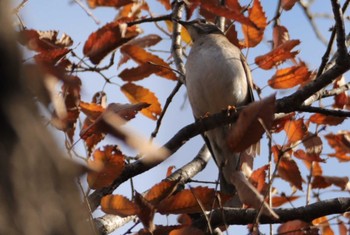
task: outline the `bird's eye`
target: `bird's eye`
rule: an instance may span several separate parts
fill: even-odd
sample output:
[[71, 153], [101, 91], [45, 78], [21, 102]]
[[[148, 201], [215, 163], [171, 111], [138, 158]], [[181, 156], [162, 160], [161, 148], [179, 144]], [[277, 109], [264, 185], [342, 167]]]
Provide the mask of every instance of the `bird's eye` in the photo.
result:
[[204, 19], [199, 19], [199, 21], [198, 19], [199, 23], [207, 24], [206, 23], [208, 22]]

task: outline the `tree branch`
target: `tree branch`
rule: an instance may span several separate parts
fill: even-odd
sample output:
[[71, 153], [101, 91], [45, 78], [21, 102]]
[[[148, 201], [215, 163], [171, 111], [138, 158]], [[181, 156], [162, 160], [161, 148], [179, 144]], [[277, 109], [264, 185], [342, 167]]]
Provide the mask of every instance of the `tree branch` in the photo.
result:
[[[320, 217], [329, 215], [334, 214], [339, 214], [344, 213], [350, 211], [350, 198], [335, 198], [318, 202], [305, 206], [295, 208], [281, 209], [274, 209], [275, 213], [279, 215], [279, 219], [275, 220], [267, 216], [263, 215], [260, 218], [260, 224], [266, 224], [281, 223], [297, 219], [302, 220], [306, 222], [310, 222], [315, 219]], [[211, 226], [216, 227], [224, 225], [223, 221], [230, 225], [245, 225], [253, 223], [256, 216], [257, 211], [254, 209], [246, 209], [220, 208], [212, 211], [211, 222]], [[201, 218], [196, 221], [194, 221], [192, 225], [201, 229], [206, 229], [207, 225], [205, 218]]]

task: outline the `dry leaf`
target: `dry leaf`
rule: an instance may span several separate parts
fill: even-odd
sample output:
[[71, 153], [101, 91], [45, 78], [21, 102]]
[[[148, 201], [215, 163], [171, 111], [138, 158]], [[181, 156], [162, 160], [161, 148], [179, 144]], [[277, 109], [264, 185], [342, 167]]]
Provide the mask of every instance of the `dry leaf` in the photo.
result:
[[101, 210], [108, 214], [112, 214], [117, 215], [123, 217], [134, 215], [135, 215], [140, 212], [138, 211], [140, 210], [137, 205], [125, 197], [121, 195], [106, 195], [108, 196], [104, 196], [101, 200]]
[[171, 5], [169, 0], [156, 0], [159, 2], [164, 6], [167, 11], [170, 10], [171, 10]]
[[155, 205], [162, 201], [164, 199], [168, 197], [176, 190], [178, 183], [178, 181], [163, 181], [158, 184], [154, 185], [147, 193], [144, 197], [147, 201], [153, 205]]
[[[185, 27], [181, 27], [181, 29], [180, 33], [182, 41], [183, 41], [187, 44], [189, 44], [193, 41], [192, 40], [188, 32]], [[166, 20], [165, 22], [169, 33], [173, 33], [173, 23], [172, 21]]]
[[[190, 189], [184, 190], [170, 197], [165, 199], [159, 203], [157, 207], [157, 211], [162, 214], [171, 214], [194, 213], [201, 213], [202, 211], [201, 207], [199, 206], [198, 201], [201, 203], [205, 210], [210, 210], [218, 207], [217, 199], [215, 197], [217, 193], [214, 189], [210, 189], [206, 187], [197, 187]], [[230, 197], [219, 194], [221, 198], [221, 203], [224, 204]]]
[[302, 62], [298, 65], [287, 68], [277, 70], [275, 74], [273, 76], [268, 82], [269, 86], [275, 89], [286, 89], [294, 87], [303, 83], [309, 80], [311, 73], [308, 69], [304, 62]]
[[349, 231], [345, 224], [342, 220], [338, 219], [337, 218], [338, 225], [339, 235], [347, 235]]
[[142, 195], [137, 192], [135, 192], [135, 198], [134, 196], [135, 203], [138, 207], [139, 209], [137, 215], [144, 227], [149, 233], [153, 234], [154, 229], [155, 231], [155, 226], [153, 221], [155, 212], [155, 210], [154, 206], [149, 203]]
[[280, 64], [285, 61], [285, 60], [294, 58], [299, 52], [300, 51], [290, 51], [301, 42], [299, 40], [289, 40], [280, 45], [265, 55], [259, 56], [255, 58], [255, 62], [259, 67], [263, 69], [268, 70]]
[[294, 152], [294, 156], [298, 158], [299, 159], [304, 160], [310, 162], [310, 163], [314, 161], [319, 162], [325, 162], [325, 160], [319, 157], [321, 156], [318, 154], [309, 153], [305, 153], [303, 150], [299, 149]]
[[322, 141], [320, 137], [317, 135], [316, 135], [309, 133], [309, 135], [304, 139], [303, 144], [306, 150], [306, 153], [310, 155], [320, 155], [322, 151], [323, 147]]
[[291, 9], [295, 4], [296, 3], [300, 1], [301, 0], [282, 0], [281, 3], [281, 7], [285, 10], [287, 11]]
[[90, 8], [94, 8], [100, 6], [107, 6], [119, 8], [120, 7], [134, 2], [136, 0], [87, 0], [88, 4]]
[[157, 97], [149, 90], [145, 88], [132, 83], [125, 83], [121, 88], [121, 90], [126, 96], [131, 103], [140, 103], [140, 102], [149, 104], [151, 105], [147, 108], [142, 110], [141, 113], [153, 120], [157, 120], [157, 118], [161, 113], [162, 110], [159, 102]]
[[318, 113], [316, 113], [312, 115], [309, 120], [314, 123], [321, 125], [329, 125], [333, 126], [341, 124], [345, 119], [345, 117], [339, 117], [326, 115]]
[[303, 119], [300, 119], [296, 120], [292, 120], [286, 121], [285, 126], [284, 124], [284, 129], [287, 135], [289, 143], [294, 143], [298, 141], [303, 139], [306, 136], [307, 132], [307, 128], [305, 124]]
[[122, 173], [125, 164], [124, 160], [124, 156], [116, 146], [108, 145], [102, 150], [100, 149], [95, 151], [93, 155], [93, 159], [89, 159], [88, 164], [91, 168], [102, 168], [97, 172], [89, 172], [87, 178], [88, 183], [90, 188], [95, 189], [100, 189], [111, 185], [116, 178]]
[[265, 165], [259, 168], [254, 171], [253, 172], [250, 177], [249, 180], [252, 184], [257, 190], [259, 193], [263, 193], [265, 191], [266, 187], [267, 186], [265, 181], [266, 177], [266, 172], [269, 168], [269, 165]]
[[330, 134], [325, 135], [326, 140], [327, 138], [328, 143], [335, 151], [336, 152], [328, 155], [334, 157], [335, 157], [340, 161], [350, 161], [350, 155], [346, 155], [350, 153], [350, 132], [346, 131], [342, 131], [337, 134], [330, 133]]
[[138, 26], [135, 25], [128, 27], [124, 24], [117, 22], [111, 22], [98, 29], [98, 30], [90, 35], [88, 39], [85, 43], [83, 50], [84, 55], [90, 58], [92, 63], [97, 64], [108, 54], [120, 46], [137, 36], [141, 32]]
[[281, 25], [276, 24], [273, 29], [273, 49], [277, 48], [279, 46], [289, 40], [290, 40], [290, 38], [289, 33], [287, 28]]
[[275, 196], [273, 197], [272, 198], [272, 206], [274, 207], [278, 207], [286, 203], [290, 203], [295, 200], [301, 197], [297, 196]]
[[205, 233], [201, 230], [195, 227], [189, 226], [185, 226], [185, 227], [178, 229], [173, 230], [168, 234], [171, 235], [205, 235]]
[[349, 179], [348, 177], [343, 177], [329, 176], [325, 176], [317, 175], [319, 176], [314, 176], [311, 184], [312, 186], [312, 188], [326, 188], [332, 185], [334, 185], [342, 189], [343, 190], [350, 190], [350, 186]]
[[242, 46], [247, 47], [254, 47], [260, 43], [262, 41], [264, 34], [265, 29], [267, 25], [267, 19], [265, 15], [265, 13], [260, 2], [260, 0], [254, 0], [252, 7], [248, 9], [248, 12], [249, 18], [254, 24], [254, 26], [246, 25], [242, 24], [242, 29], [245, 40], [245, 41], [241, 43]]
[[294, 160], [288, 157], [282, 157], [279, 162], [278, 167], [278, 173], [281, 178], [288, 182], [292, 185], [296, 187], [297, 189], [302, 190], [302, 185], [303, 179], [302, 179], [300, 171], [297, 165]]
[[280, 225], [277, 231], [278, 234], [293, 235], [306, 235], [304, 234], [313, 235], [318, 235], [318, 230], [319, 229], [315, 228], [310, 229], [310, 224], [300, 220], [291, 220], [293, 221], [289, 221]]
[[265, 127], [268, 131], [271, 127], [274, 119], [275, 105], [275, 95], [266, 98], [260, 101], [254, 102], [250, 104], [245, 108], [241, 112], [236, 123], [232, 127], [231, 131], [228, 138], [228, 142], [230, 149], [234, 152], [241, 152], [245, 150], [250, 146], [256, 143], [261, 138], [265, 131]]
[[330, 226], [329, 222], [326, 216], [325, 216], [318, 218], [312, 221], [312, 224], [320, 228], [321, 232], [322, 235], [334, 235], [334, 233]]

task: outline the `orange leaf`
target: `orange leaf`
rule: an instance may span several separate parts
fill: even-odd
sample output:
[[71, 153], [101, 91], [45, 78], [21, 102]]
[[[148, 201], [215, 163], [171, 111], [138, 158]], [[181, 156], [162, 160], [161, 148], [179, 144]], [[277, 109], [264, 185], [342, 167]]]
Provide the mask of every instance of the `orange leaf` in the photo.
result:
[[289, 40], [290, 40], [289, 32], [288, 31], [286, 27], [279, 25], [275, 25], [273, 29], [273, 49], [277, 48], [279, 46]]
[[189, 226], [185, 226], [185, 227], [178, 229], [173, 230], [168, 234], [171, 235], [205, 235], [205, 233], [201, 230], [195, 227]]
[[290, 158], [286, 157], [282, 157], [280, 160], [278, 167], [278, 172], [280, 177], [288, 182], [292, 185], [296, 187], [297, 189], [302, 190], [302, 181], [303, 181], [298, 167], [294, 160]]
[[[350, 107], [350, 99], [346, 91], [343, 92], [339, 94], [336, 94], [334, 97], [335, 102], [333, 105], [333, 107], [341, 109], [345, 109], [343, 108], [349, 109]], [[334, 81], [333, 85], [334, 83], [333, 88], [338, 88], [342, 86], [346, 85], [346, 80], [344, 76], [340, 76], [342, 77], [337, 78], [335, 82]]]
[[310, 78], [311, 73], [303, 62], [299, 64], [299, 65], [277, 70], [275, 74], [268, 82], [269, 86], [270, 86], [275, 89], [284, 89], [291, 88], [295, 86], [299, 85], [306, 81]]
[[204, 9], [209, 12], [217, 16], [222, 16], [228, 19], [237, 21], [239, 23], [251, 26], [255, 26], [253, 22], [248, 18], [243, 15], [240, 11], [240, 9], [229, 9], [225, 7], [221, 6], [219, 6], [215, 0], [202, 0], [201, 3], [201, 9]]
[[235, 26], [233, 23], [226, 32], [226, 34], [225, 34], [228, 40], [233, 44], [238, 47], [241, 47], [240, 43], [239, 43], [237, 31], [236, 32]]
[[266, 187], [266, 181], [265, 183], [266, 176], [266, 172], [269, 168], [269, 165], [265, 165], [259, 168], [254, 171], [253, 172], [250, 177], [249, 180], [258, 191], [258, 192], [262, 193]]
[[94, 8], [98, 6], [107, 6], [119, 8], [120, 7], [134, 2], [134, 0], [87, 0], [88, 4], [90, 8]]
[[144, 197], [148, 202], [154, 205], [158, 204], [159, 202], [168, 197], [176, 190], [178, 183], [178, 181], [163, 181], [158, 184], [154, 185], [147, 193]]
[[296, 3], [300, 1], [301, 0], [282, 0], [281, 3], [281, 7], [285, 10], [287, 11], [291, 9], [295, 4]]
[[314, 176], [312, 183], [311, 182], [312, 188], [326, 188], [332, 185], [333, 185], [337, 186], [343, 190], [348, 190], [350, 189], [349, 186], [350, 186], [349, 179], [348, 177], [341, 177], [329, 176], [325, 176], [317, 175], [319, 176]]
[[127, 83], [121, 87], [121, 90], [126, 96], [131, 103], [139, 103], [141, 102], [145, 103], [150, 104], [150, 107], [143, 109], [141, 112], [146, 116], [153, 120], [157, 120], [157, 116], [161, 114], [161, 107], [159, 102], [156, 96], [149, 90], [140, 86], [136, 85], [132, 83]]
[[347, 235], [348, 233], [348, 229], [342, 220], [338, 219], [337, 218], [338, 225], [339, 235]]
[[300, 119], [296, 120], [290, 120], [285, 123], [284, 128], [284, 129], [286, 133], [290, 144], [298, 141], [302, 139], [306, 136], [307, 132], [307, 128], [304, 123], [303, 119]]
[[142, 195], [137, 192], [135, 194], [135, 204], [138, 206], [139, 210], [137, 214], [138, 217], [144, 226], [146, 230], [152, 234], [155, 229], [155, 226], [153, 222], [155, 211], [155, 210], [154, 206], [149, 203]]
[[272, 206], [274, 207], [278, 207], [286, 203], [289, 203], [299, 198], [299, 196], [274, 196], [272, 199]]
[[[230, 149], [234, 152], [240, 152], [246, 150], [250, 146], [258, 141], [262, 136], [265, 131], [264, 127], [269, 130], [271, 127], [273, 122], [275, 109], [275, 96], [270, 96], [260, 101], [254, 102], [248, 105], [240, 114], [236, 123], [232, 127], [231, 131], [228, 138], [228, 142]], [[263, 128], [262, 123], [264, 126]]]
[[253, 6], [248, 10], [249, 18], [254, 24], [254, 26], [246, 25], [242, 25], [242, 28], [245, 40], [242, 44], [242, 46], [247, 47], [254, 47], [260, 43], [262, 41], [265, 29], [267, 25], [267, 19], [265, 15], [265, 13], [260, 2], [260, 0], [254, 0]]
[[34, 58], [37, 64], [45, 65], [50, 64], [54, 65], [55, 64], [64, 57], [65, 57], [66, 54], [70, 52], [70, 50], [66, 48], [59, 48], [50, 50], [47, 51], [43, 51], [38, 54], [34, 56]]
[[157, 72], [158, 72], [159, 69], [155, 66], [150, 64], [141, 64], [140, 66], [133, 68], [128, 69], [128, 68], [123, 70], [118, 76], [124, 81], [130, 81], [128, 82], [141, 80]]
[[310, 121], [317, 124], [324, 125], [339, 125], [341, 123], [345, 120], [345, 117], [339, 117], [326, 115], [318, 113], [314, 113], [310, 118]]
[[255, 62], [259, 67], [263, 69], [268, 70], [280, 64], [285, 61], [285, 60], [294, 58], [299, 52], [300, 51], [296, 51], [292, 52], [291, 51], [296, 45], [300, 44], [300, 40], [289, 40], [280, 45], [273, 50], [266, 54], [255, 58]]
[[[184, 190], [170, 197], [165, 199], [159, 203], [157, 207], [157, 211], [162, 214], [171, 214], [194, 213], [201, 213], [202, 211], [197, 201], [198, 199], [203, 206], [205, 210], [209, 210], [219, 206], [217, 203], [212, 203], [217, 201], [215, 197], [216, 193], [214, 189], [210, 189], [206, 187], [196, 187], [196, 188]], [[221, 203], [223, 204], [227, 201], [228, 197], [221, 195]]]
[[73, 44], [73, 40], [68, 35], [64, 34], [63, 33], [60, 39], [57, 38], [58, 35], [58, 31], [51, 30], [49, 31], [42, 31], [25, 29], [25, 30], [20, 31], [20, 37], [19, 42], [24, 45], [26, 45], [28, 49], [40, 52], [56, 49], [69, 47]]
[[319, 218], [318, 218], [312, 221], [312, 224], [320, 228], [321, 228], [321, 234], [324, 235], [334, 235], [334, 233], [330, 226], [329, 222], [326, 216], [324, 216]]
[[299, 159], [304, 160], [310, 162], [316, 161], [317, 162], [325, 162], [325, 160], [321, 158], [319, 154], [312, 154], [306, 153], [302, 150], [300, 149], [294, 152], [294, 156], [298, 158]]
[[289, 221], [280, 225], [278, 229], [278, 234], [295, 235], [305, 235], [305, 231], [307, 231], [307, 234], [312, 235], [317, 235], [318, 233], [318, 229], [314, 228], [313, 227], [310, 231], [310, 224], [300, 220], [291, 220], [293, 221]]
[[140, 33], [138, 26], [134, 26], [126, 27], [128, 25], [117, 22], [111, 22], [98, 29], [98, 30], [90, 35], [88, 39], [85, 43], [83, 50], [84, 55], [86, 55], [90, 59], [92, 63], [97, 64], [108, 54], [118, 47], [135, 37]]
[[108, 214], [112, 214], [117, 215], [123, 217], [134, 215], [136, 215], [139, 211], [139, 210], [138, 206], [131, 201], [125, 197], [121, 195], [106, 195], [108, 196], [104, 196], [101, 200], [101, 210]]
[[350, 160], [350, 156], [348, 156], [346, 155], [350, 153], [350, 132], [344, 131], [342, 131], [337, 134], [333, 134], [331, 133], [326, 135], [325, 138], [327, 139], [328, 143], [336, 152], [332, 154], [329, 154], [330, 156], [337, 157], [339, 161], [348, 161]]
[[117, 147], [110, 145], [105, 146], [103, 151], [99, 149], [95, 151], [93, 155], [93, 159], [89, 159], [88, 164], [91, 168], [103, 168], [97, 172], [89, 172], [87, 178], [88, 183], [90, 188], [95, 189], [100, 189], [111, 185], [115, 179], [117, 179], [122, 172], [125, 164], [123, 155]]
[[172, 71], [167, 63], [159, 57], [148, 52], [142, 48], [138, 46], [132, 45], [126, 45], [121, 48], [121, 53], [128, 56], [141, 65], [142, 64], [149, 64], [152, 66], [156, 67], [157, 71], [155, 74], [162, 77], [172, 80], [176, 80], [177, 78], [173, 71]]
[[79, 105], [81, 109], [81, 110], [88, 118], [92, 120], [96, 120], [105, 110], [100, 104], [92, 103], [88, 103], [81, 101], [80, 101]]

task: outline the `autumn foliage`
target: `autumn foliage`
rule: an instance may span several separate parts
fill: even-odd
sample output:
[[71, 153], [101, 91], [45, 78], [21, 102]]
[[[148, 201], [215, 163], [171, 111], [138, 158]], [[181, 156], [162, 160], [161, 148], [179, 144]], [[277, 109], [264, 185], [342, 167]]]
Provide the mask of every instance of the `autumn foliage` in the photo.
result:
[[[222, 5], [216, 0], [173, 1], [157, 0], [163, 9], [155, 17], [149, 6], [154, 1], [108, 0], [87, 0], [86, 4], [91, 8], [106, 7], [115, 9], [117, 13], [114, 20], [105, 22], [89, 35], [80, 47], [71, 37], [56, 30], [44, 31], [22, 27], [19, 31], [19, 43], [32, 53], [32, 59], [24, 63], [25, 70], [40, 76], [41, 86], [29, 90], [46, 109], [45, 113], [49, 123], [65, 135], [67, 151], [73, 156], [77, 143], [83, 143], [86, 151], [82, 158], [88, 167], [86, 180], [89, 190], [82, 193], [93, 202], [92, 211], [100, 204], [102, 212], [123, 217], [137, 217], [143, 226], [136, 234], [205, 234], [204, 230], [195, 225], [196, 214], [202, 215], [209, 211], [220, 210], [234, 196], [221, 193], [214, 184], [204, 185], [186, 184], [193, 179], [182, 178], [187, 174], [172, 178], [177, 173], [169, 171], [166, 179], [159, 179], [148, 191], [139, 193], [136, 184], [131, 198], [114, 191], [120, 184], [156, 166], [183, 145], [191, 136], [188, 132], [194, 133], [193, 127], [181, 132], [172, 131], [175, 137], [162, 147], [151, 142], [156, 137], [167, 109], [186, 76], [185, 71], [181, 70], [186, 57], [175, 52], [181, 48], [185, 52], [191, 45], [189, 34], [175, 20], [179, 11], [185, 14], [182, 20], [191, 20], [198, 16], [214, 23], [216, 17], [226, 18], [224, 31], [230, 41], [242, 49], [248, 61], [254, 61], [251, 67], [268, 75], [264, 77], [253, 77], [259, 100], [242, 109], [224, 111], [216, 121], [216, 126], [222, 125], [221, 121], [230, 114], [237, 115], [231, 121], [232, 128], [227, 142], [233, 152], [240, 152], [260, 140], [264, 146], [260, 158], [264, 158], [264, 164], [245, 171], [246, 162], [242, 161], [242, 171], [267, 203], [273, 208], [288, 207], [322, 200], [321, 193], [336, 190], [342, 193], [350, 190], [348, 174], [340, 175], [324, 170], [329, 162], [336, 160], [338, 165], [350, 162], [350, 132], [344, 128], [350, 104], [347, 92], [349, 88], [344, 76], [337, 76], [322, 87], [312, 88], [323, 73], [317, 73], [317, 68], [309, 66], [309, 58], [299, 57], [302, 40], [292, 36], [281, 18], [283, 14], [293, 14], [295, 7], [301, 1], [279, 0], [277, 15], [267, 15], [264, 1], [254, 0], [246, 5], [237, 0], [228, 0]], [[317, 234], [318, 229], [323, 234], [333, 234], [334, 226], [329, 225], [334, 222], [324, 216], [310, 221], [294, 220], [283, 223], [278, 227], [278, 233], [285, 234]], [[142, 115], [158, 125], [149, 142], [146, 137], [141, 137], [129, 127], [134, 119], [142, 119]], [[83, 88], [88, 82], [84, 77], [84, 72], [91, 72], [101, 78], [102, 90], [96, 90], [95, 95], [88, 100], [82, 98]], [[160, 99], [156, 88], [157, 78], [178, 86], [164, 101]], [[176, 214], [185, 221], [172, 225], [157, 225], [155, 214], [162, 215]], [[111, 86], [125, 96], [125, 101], [116, 100], [103, 89]], [[348, 217], [337, 216], [337, 220], [342, 234], [349, 230]], [[295, 100], [286, 112], [283, 108], [283, 97], [285, 91]], [[196, 127], [203, 133], [207, 127], [202, 123], [216, 114], [209, 113]], [[263, 45], [264, 52], [251, 58], [250, 52]], [[132, 157], [127, 155], [127, 146], [135, 148], [138, 153]], [[143, 26], [151, 21], [152, 33], [144, 33]], [[115, 137], [115, 144], [105, 142], [106, 135]], [[152, 79], [154, 87], [146, 87], [143, 81]], [[298, 94], [307, 89], [313, 89], [307, 97]], [[153, 153], [159, 150], [168, 152], [153, 158]], [[259, 225], [259, 217], [248, 223]], [[312, 94], [319, 94], [314, 100], [307, 100]], [[291, 190], [279, 190], [280, 183]], [[215, 182], [218, 178], [210, 176], [207, 181]], [[106, 76], [105, 71], [113, 71], [113, 76]], [[266, 47], [267, 39], [272, 43]], [[223, 221], [221, 225], [230, 225]], [[134, 135], [138, 138], [129, 138]]]

